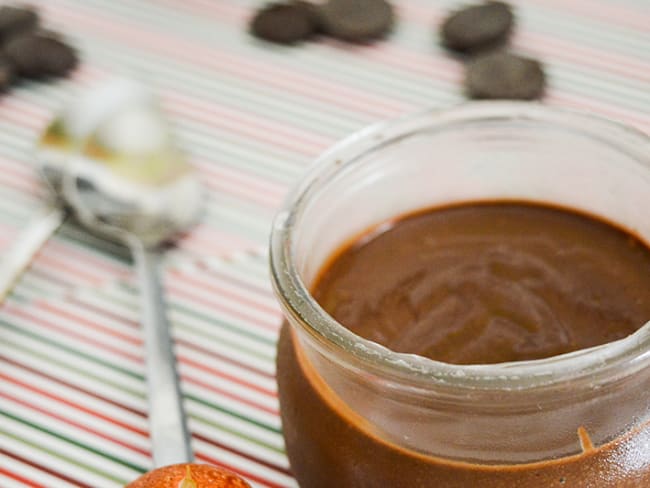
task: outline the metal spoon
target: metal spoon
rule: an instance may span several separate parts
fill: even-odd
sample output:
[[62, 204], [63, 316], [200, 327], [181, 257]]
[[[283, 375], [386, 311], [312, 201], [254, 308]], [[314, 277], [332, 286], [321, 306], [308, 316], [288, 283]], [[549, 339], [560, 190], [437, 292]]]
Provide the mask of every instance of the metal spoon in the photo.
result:
[[134, 102], [120, 107], [102, 120], [77, 153], [68, 163], [62, 182], [63, 195], [79, 221], [92, 231], [130, 246], [134, 258], [141, 287], [142, 320], [145, 339], [146, 363], [149, 402], [149, 416], [154, 462], [156, 466], [192, 461], [193, 457], [179, 389], [170, 334], [158, 271], [162, 243], [193, 223], [198, 216], [203, 194], [197, 178], [175, 148], [168, 128], [154, 101], [143, 89], [132, 86], [139, 96], [132, 97]]
[[115, 78], [80, 93], [66, 111], [52, 121], [39, 137], [35, 146], [35, 160], [38, 171], [46, 186], [48, 195], [44, 206], [36, 212], [8, 249], [4, 251], [0, 265], [0, 304], [2, 303], [21, 274], [33, 260], [35, 255], [68, 217], [69, 211], [61, 194], [63, 178], [69, 159], [85, 142], [90, 133], [95, 129], [102, 120], [119, 107], [142, 98], [143, 91], [135, 88], [132, 81], [120, 78]]
[[0, 303], [2, 303], [23, 271], [29, 266], [35, 255], [49, 238], [61, 225], [65, 220], [68, 214], [62, 202], [60, 195], [60, 177], [66, 160], [71, 150], [70, 137], [61, 130], [62, 125], [60, 119], [48, 126], [37, 142], [37, 166], [42, 179], [46, 184], [48, 196], [45, 205], [36, 212], [9, 248], [3, 252], [3, 258], [0, 264]]

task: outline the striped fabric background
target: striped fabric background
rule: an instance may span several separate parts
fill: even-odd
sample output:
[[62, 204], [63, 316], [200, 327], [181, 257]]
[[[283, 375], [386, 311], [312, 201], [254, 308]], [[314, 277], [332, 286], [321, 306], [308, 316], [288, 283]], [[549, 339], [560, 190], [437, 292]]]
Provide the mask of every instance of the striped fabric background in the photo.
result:
[[[247, 35], [246, 25], [257, 0], [30, 0], [40, 7], [48, 25], [66, 33], [82, 54], [83, 64], [72, 79], [50, 84], [25, 82], [0, 98], [0, 253], [38, 208], [45, 193], [33, 168], [32, 143], [50, 116], [70, 99], [76, 89], [116, 72], [143, 78], [157, 90], [185, 151], [210, 191], [205, 219], [168, 254], [166, 282], [193, 442], [198, 460], [222, 464], [246, 476], [257, 487], [295, 487], [283, 451], [274, 378], [275, 341], [281, 319], [267, 280], [266, 243], [271, 218], [287, 189], [317, 154], [336, 140], [369, 123], [426, 107], [442, 107], [461, 101], [462, 65], [438, 47], [435, 28], [447, 10], [459, 4], [450, 0], [396, 0], [400, 22], [390, 40], [370, 46], [353, 46], [329, 40], [289, 48], [264, 44]], [[68, 222], [40, 254], [0, 312], [0, 487], [118, 487], [150, 468], [142, 346], [138, 322], [137, 289], [125, 250], [94, 238]], [[517, 2], [518, 29], [513, 41], [516, 50], [544, 60], [551, 81], [545, 103], [589, 110], [650, 132], [650, 2], [646, 0], [524, 0]]]

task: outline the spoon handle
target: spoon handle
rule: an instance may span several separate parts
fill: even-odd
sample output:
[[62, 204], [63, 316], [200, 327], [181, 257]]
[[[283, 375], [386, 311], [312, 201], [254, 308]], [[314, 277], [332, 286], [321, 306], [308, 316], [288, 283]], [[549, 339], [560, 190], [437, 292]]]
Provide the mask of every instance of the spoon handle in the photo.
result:
[[60, 227], [66, 217], [66, 213], [63, 209], [56, 207], [48, 207], [29, 221], [25, 229], [18, 236], [7, 251], [3, 251], [3, 258], [0, 264], [0, 304], [2, 303], [23, 271], [28, 267], [36, 254], [53, 233]]
[[193, 456], [190, 444], [190, 439], [183, 407], [171, 337], [159, 274], [159, 254], [156, 250], [147, 248], [138, 240], [133, 240], [131, 244], [140, 284], [143, 329], [145, 341], [146, 366], [149, 406], [149, 418], [154, 466], [159, 467], [179, 463], [192, 462]]

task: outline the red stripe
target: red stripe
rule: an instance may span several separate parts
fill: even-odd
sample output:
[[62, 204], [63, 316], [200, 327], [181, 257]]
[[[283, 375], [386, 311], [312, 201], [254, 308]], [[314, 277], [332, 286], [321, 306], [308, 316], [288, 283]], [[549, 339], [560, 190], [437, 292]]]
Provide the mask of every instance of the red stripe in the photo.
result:
[[270, 481], [258, 475], [256, 475], [247, 470], [244, 470], [227, 463], [222, 462], [209, 455], [201, 452], [197, 452], [195, 457], [199, 460], [216, 466], [221, 467], [241, 475], [245, 478], [268, 487], [271, 488], [285, 488], [284, 486]]
[[633, 10], [628, 6], [620, 8], [615, 2], [602, 3], [595, 5], [593, 0], [586, 1], [574, 0], [526, 0], [540, 4], [545, 8], [552, 4], [558, 15], [566, 16], [568, 12], [572, 12], [580, 20], [584, 20], [585, 17], [589, 17], [605, 24], [605, 28], [611, 25], [619, 26], [623, 25], [628, 28], [639, 29], [642, 33], [647, 34], [650, 23], [647, 7], [645, 12], [641, 10]]
[[[278, 137], [302, 145], [306, 148], [329, 146], [333, 141], [331, 137], [306, 131], [301, 127], [294, 126], [275, 120], [267, 120], [256, 114], [248, 112], [244, 109], [233, 109], [227, 106], [204, 99], [200, 99], [172, 91], [162, 91], [168, 107], [177, 113], [191, 119], [199, 121], [209, 125], [226, 128], [230, 128], [234, 125], [240, 126], [246, 135], [253, 135], [255, 138], [277, 143]], [[291, 145], [290, 149], [295, 146]]]
[[279, 410], [271, 408], [264, 405], [250, 400], [224, 389], [212, 385], [206, 382], [197, 379], [184, 373], [181, 377], [184, 381], [216, 393], [221, 397], [229, 398], [239, 403], [244, 404], [257, 410], [265, 412], [276, 416], [279, 415]]
[[184, 339], [179, 338], [175, 341], [177, 344], [186, 348], [214, 358], [226, 363], [231, 364], [237, 367], [271, 379], [272, 379], [276, 376], [263, 370], [221, 354], [214, 350], [203, 347]]
[[170, 32], [158, 33], [151, 31], [149, 25], [128, 23], [124, 18], [119, 18], [119, 22], [97, 17], [96, 13], [87, 11], [79, 7], [74, 12], [52, 3], [43, 6], [51, 16], [61, 22], [70, 23], [76, 29], [90, 30], [95, 35], [106, 35], [113, 40], [117, 38], [133, 47], [137, 47], [146, 51], [154, 51], [165, 56], [172, 56], [178, 60], [234, 74], [241, 78], [256, 81], [265, 86], [272, 86], [304, 95], [308, 98], [352, 109], [358, 112], [384, 116], [403, 111], [405, 106], [399, 102], [378, 96], [372, 96], [361, 90], [357, 90], [324, 80], [317, 76], [292, 72], [264, 59], [248, 60], [236, 54], [232, 54], [213, 47], [207, 48], [180, 37], [173, 37]]
[[144, 358], [140, 355], [133, 354], [122, 350], [116, 347], [107, 344], [101, 341], [71, 331], [54, 323], [40, 317], [31, 314], [12, 306], [7, 306], [4, 310], [11, 315], [20, 317], [43, 327], [57, 332], [68, 337], [76, 339], [80, 341], [94, 346], [99, 349], [107, 351], [126, 359], [130, 360], [134, 363], [139, 365], [144, 363]]
[[[230, 283], [235, 286], [247, 289], [251, 292], [262, 296], [266, 298], [273, 298], [274, 295], [270, 288], [265, 288], [256, 284], [243, 280], [221, 272], [217, 269], [204, 267], [204, 270], [217, 279]], [[279, 312], [280, 310], [279, 306], [275, 308], [275, 313]]]
[[4, 392], [0, 392], [0, 396], [12, 401], [22, 406], [69, 425], [83, 431], [94, 435], [100, 438], [115, 444], [146, 456], [150, 456], [149, 452], [138, 447], [103, 433], [97, 430], [70, 419], [64, 417], [48, 410], [17, 398]]
[[3, 97], [0, 100], [0, 119], [6, 119], [10, 121], [17, 122], [32, 129], [43, 129], [47, 123], [51, 115], [47, 110], [39, 109], [33, 102], [23, 102], [14, 97]]
[[37, 174], [32, 166], [28, 166], [24, 161], [11, 158], [6, 155], [0, 155], [0, 164], [3, 168], [3, 172], [9, 172], [19, 177], [27, 179], [31, 178], [35, 181], [40, 181]]
[[183, 354], [179, 354], [178, 357], [179, 362], [208, 373], [217, 377], [223, 378], [233, 383], [250, 389], [273, 398], [278, 397], [276, 392], [229, 374], [218, 370], [203, 363], [194, 360], [188, 357]]
[[204, 257], [229, 255], [242, 249], [247, 249], [259, 247], [259, 242], [236, 234], [229, 234], [223, 231], [205, 224], [196, 228], [189, 234], [176, 241], [176, 245], [184, 250], [193, 252], [197, 255]]
[[259, 318], [250, 316], [250, 315], [228, 306], [220, 303], [216, 303], [208, 299], [196, 295], [189, 292], [184, 288], [178, 286], [174, 283], [166, 283], [171, 295], [179, 296], [203, 305], [213, 310], [218, 310], [227, 314], [244, 320], [250, 324], [262, 329], [274, 332], [279, 330], [280, 324], [267, 322]]
[[0, 354], [0, 360], [25, 370], [33, 374], [47, 379], [51, 381], [87, 395], [124, 410], [144, 418], [148, 417], [147, 416], [146, 412], [136, 409], [87, 389], [79, 386], [55, 376], [50, 375]]
[[581, 44], [564, 40], [548, 35], [526, 31], [521, 31], [516, 34], [513, 40], [516, 46], [527, 51], [533, 51], [539, 53], [550, 62], [554, 60], [562, 60], [598, 69], [607, 72], [615, 73], [626, 78], [637, 79], [648, 81], [648, 63], [628, 58], [618, 54], [609, 53]]
[[35, 198], [34, 199], [40, 198], [43, 194], [41, 186], [36, 183], [36, 182], [23, 179], [18, 179], [3, 171], [0, 174], [0, 184], [11, 188]]
[[[643, 58], [639, 59], [618, 53], [606, 52], [596, 47], [591, 47], [572, 39], [562, 39], [562, 30], [547, 33], [536, 29], [535, 22], [529, 22], [525, 29], [518, 29], [515, 36], [532, 36], [527, 45], [529, 49], [533, 47], [543, 48], [546, 44], [552, 45], [556, 42], [567, 47], [567, 53], [560, 50], [553, 52], [556, 58], [561, 59], [563, 55], [581, 48], [591, 53], [589, 58], [579, 58], [579, 64], [588, 64], [592, 62], [601, 62], [602, 66], [610, 70], [635, 66], [637, 68], [644, 66]], [[415, 24], [435, 27], [441, 24], [447, 12], [433, 6], [424, 6], [420, 4], [409, 3], [402, 6], [400, 10], [402, 17]], [[540, 2], [555, 1], [561, 1], [563, 5], [572, 3], [577, 0], [531, 0]], [[645, 73], [636, 71], [632, 74], [633, 78], [639, 76], [643, 77]], [[566, 19], [566, 12], [559, 12], [555, 14]], [[553, 16], [547, 15], [546, 20], [552, 20]], [[531, 39], [536, 39], [535, 43]], [[650, 20], [646, 26], [650, 24]]]
[[[10, 457], [22, 463], [30, 466], [43, 472], [67, 482], [80, 488], [93, 488], [92, 486], [59, 472], [21, 456], [0, 447], [0, 453], [8, 457]], [[42, 485], [34, 484], [32, 486], [37, 487]], [[0, 471], [6, 474], [6, 471]], [[10, 472], [8, 476], [12, 476]], [[45, 488], [51, 488], [50, 486]]]
[[43, 300], [39, 300], [35, 302], [37, 308], [49, 311], [55, 315], [68, 319], [86, 327], [117, 338], [135, 346], [143, 346], [143, 340], [130, 335], [122, 333], [110, 327], [102, 325], [96, 322], [83, 317], [79, 315], [63, 309], [49, 302]]
[[50, 274], [50, 273], [47, 269], [43, 269], [39, 264], [38, 255], [32, 263], [29, 271], [30, 275], [33, 275], [59, 288], [72, 288], [76, 285], [66, 280], [63, 276]]
[[76, 261], [83, 261], [85, 266], [97, 271], [100, 276], [106, 273], [111, 273], [113, 278], [122, 277], [130, 274], [131, 270], [130, 266], [110, 257], [97, 256], [93, 251], [76, 246], [67, 245], [57, 241], [50, 241], [44, 250], [49, 253], [60, 255], [65, 259], [73, 259]]
[[142, 436], [144, 437], [148, 437], [147, 431], [141, 429], [108, 416], [75, 402], [71, 401], [30, 384], [13, 377], [0, 373], [0, 378], [6, 381], [43, 396], [51, 399], [55, 401], [91, 415]]
[[291, 474], [289, 470], [281, 466], [264, 460], [240, 450], [226, 445], [216, 440], [206, 436], [196, 434], [192, 437], [237, 455], [273, 470], [290, 476]]
[[217, 158], [208, 162], [197, 158], [191, 158], [192, 165], [198, 168], [203, 172], [219, 178], [227, 178], [251, 189], [265, 194], [272, 198], [279, 198], [283, 197], [287, 190], [286, 185], [274, 182], [255, 174], [250, 174], [240, 169], [235, 170], [226, 166]]
[[558, 102], [565, 106], [573, 106], [599, 113], [605, 116], [609, 116], [615, 120], [623, 120], [631, 122], [638, 126], [650, 127], [650, 117], [644, 117], [642, 113], [631, 112], [620, 107], [589, 97], [577, 95], [567, 95], [566, 93], [553, 90], [544, 99], [549, 102]]
[[248, 189], [244, 186], [240, 185], [237, 181], [233, 181], [226, 177], [209, 177], [207, 178], [202, 178], [203, 183], [213, 192], [217, 192], [221, 194], [228, 193], [234, 196], [242, 199], [251, 201], [256, 204], [267, 208], [274, 209], [279, 205], [281, 198], [269, 197], [263, 193]]
[[248, 8], [244, 8], [240, 5], [229, 5], [224, 1], [215, 2], [211, 0], [206, 1], [186, 0], [179, 4], [176, 0], [158, 0], [158, 2], [170, 5], [173, 9], [177, 9], [183, 7], [203, 17], [208, 16], [213, 19], [221, 21], [227, 20], [236, 23], [240, 23], [249, 19], [252, 15], [252, 9]]
[[103, 315], [114, 320], [119, 322], [132, 328], [140, 329], [140, 323], [137, 321], [126, 317], [113, 310], [109, 310], [93, 304], [85, 302], [79, 297], [69, 297], [67, 302], [69, 302], [87, 309], [98, 314]]
[[250, 299], [244, 296], [237, 290], [230, 289], [220, 285], [214, 281], [210, 281], [193, 276], [174, 270], [169, 274], [182, 282], [193, 284], [192, 285], [201, 289], [215, 292], [220, 297], [230, 298], [232, 301], [259, 311], [265, 312], [274, 317], [279, 316], [281, 312], [278, 308], [269, 306]]
[[72, 256], [56, 257], [53, 256], [48, 253], [41, 252], [38, 256], [39, 261], [44, 264], [49, 268], [65, 273], [69, 276], [74, 276], [75, 282], [77, 284], [97, 284], [102, 282], [105, 276], [100, 273], [96, 274], [85, 271], [89, 269], [86, 263], [82, 262], [78, 259], [73, 259]]
[[[20, 482], [30, 487], [37, 488], [48, 488], [43, 485], [37, 483], [25, 477], [15, 473], [9, 471], [1, 467], [0, 468], [0, 474], [1, 474]], [[0, 453], [2, 450], [0, 447]]]

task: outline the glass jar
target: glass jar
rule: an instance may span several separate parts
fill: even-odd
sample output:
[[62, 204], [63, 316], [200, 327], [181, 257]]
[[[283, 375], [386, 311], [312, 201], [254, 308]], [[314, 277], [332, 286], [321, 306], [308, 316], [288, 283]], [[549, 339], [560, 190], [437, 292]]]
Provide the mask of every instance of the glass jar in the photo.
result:
[[322, 266], [335, 251], [367, 229], [414, 210], [470, 201], [511, 200], [548, 203], [585, 212], [615, 223], [650, 244], [650, 143], [647, 137], [631, 129], [584, 114], [517, 102], [478, 102], [443, 111], [428, 111], [369, 127], [339, 143], [319, 158], [288, 198], [274, 221], [271, 239], [271, 268], [273, 284], [287, 319], [278, 350], [278, 381], [285, 442], [293, 471], [301, 487], [445, 487], [650, 487], [650, 323], [620, 341], [547, 359], [488, 365], [453, 365], [393, 351], [355, 335], [331, 318], [310, 295], [310, 287]]

